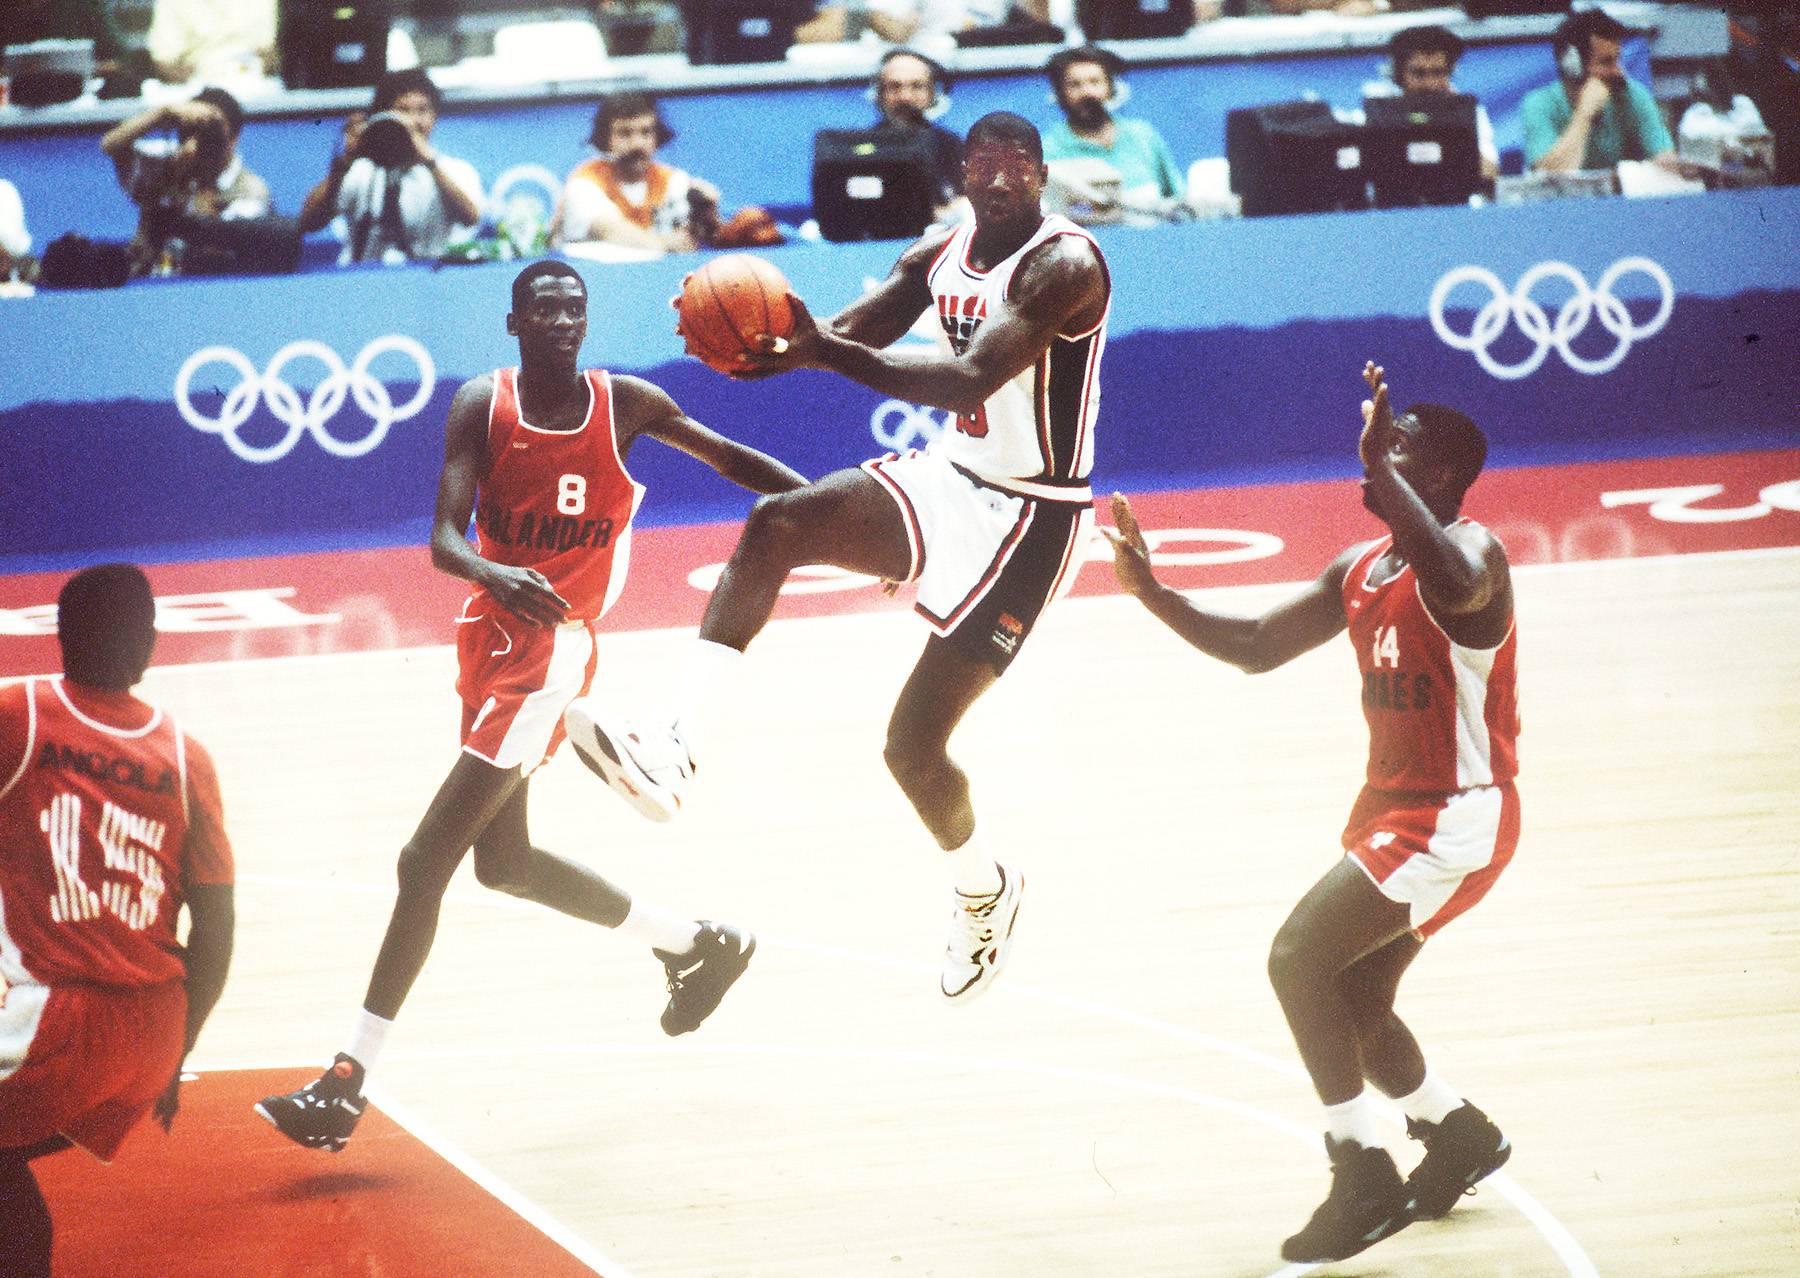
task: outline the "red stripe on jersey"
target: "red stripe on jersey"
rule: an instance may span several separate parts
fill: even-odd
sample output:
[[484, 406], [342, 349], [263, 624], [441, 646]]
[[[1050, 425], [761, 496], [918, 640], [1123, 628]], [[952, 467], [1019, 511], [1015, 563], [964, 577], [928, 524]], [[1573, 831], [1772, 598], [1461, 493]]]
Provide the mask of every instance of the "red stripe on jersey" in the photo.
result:
[[[525, 421], [520, 407], [516, 369], [496, 370], [489, 419], [487, 469], [479, 482], [476, 520], [479, 552], [490, 561], [538, 570], [570, 605], [570, 617], [589, 621], [605, 613], [614, 572], [623, 570], [617, 558], [642, 491], [624, 467], [617, 448], [610, 379], [602, 370], [584, 372], [591, 405], [582, 423], [571, 430], [546, 430]], [[484, 592], [477, 591], [480, 612], [487, 603]]]
[[1343, 604], [1362, 679], [1362, 702], [1371, 735], [1366, 783], [1378, 789], [1447, 792], [1512, 780], [1516, 774], [1516, 625], [1494, 649], [1471, 649], [1451, 641], [1426, 607], [1410, 564], [1377, 585], [1369, 581], [1376, 563], [1392, 544], [1388, 537], [1370, 546], [1351, 566], [1343, 585]]

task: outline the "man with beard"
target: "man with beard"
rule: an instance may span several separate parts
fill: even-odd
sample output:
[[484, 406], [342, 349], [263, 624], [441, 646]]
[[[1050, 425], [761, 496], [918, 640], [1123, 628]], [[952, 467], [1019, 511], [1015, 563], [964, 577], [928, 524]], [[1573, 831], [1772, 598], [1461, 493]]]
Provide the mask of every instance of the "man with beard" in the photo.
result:
[[935, 108], [944, 103], [949, 84], [946, 72], [940, 64], [912, 50], [899, 47], [882, 56], [871, 91], [880, 115], [873, 132], [907, 138], [922, 134], [929, 135], [932, 158], [932, 201], [934, 213], [939, 220], [946, 220], [962, 190], [962, 141], [955, 133], [930, 121]]
[[598, 242], [658, 252], [692, 252], [709, 241], [718, 224], [719, 190], [710, 183], [657, 159], [658, 152], [675, 138], [653, 97], [636, 92], [622, 92], [605, 97], [597, 106], [589, 142], [600, 154], [578, 165], [567, 178], [559, 207], [553, 215], [551, 237], [553, 245]]
[[[1044, 155], [1054, 178], [1097, 214], [1094, 220], [1116, 220], [1118, 212], [1167, 216], [1184, 199], [1183, 181], [1170, 149], [1156, 129], [1145, 120], [1113, 116], [1124, 62], [1116, 55], [1094, 45], [1058, 52], [1045, 69], [1066, 121], [1043, 132]], [[1096, 169], [1108, 176], [1103, 183], [1092, 179]]]

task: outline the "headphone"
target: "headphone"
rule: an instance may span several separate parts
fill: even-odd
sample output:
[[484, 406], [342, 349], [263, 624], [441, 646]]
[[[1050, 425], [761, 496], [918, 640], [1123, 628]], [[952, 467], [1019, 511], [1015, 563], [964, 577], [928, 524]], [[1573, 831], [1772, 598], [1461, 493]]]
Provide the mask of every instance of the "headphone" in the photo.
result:
[[922, 115], [928, 121], [936, 121], [948, 112], [951, 106], [949, 93], [952, 83], [951, 75], [943, 65], [931, 57], [906, 47], [897, 47], [886, 52], [878, 62], [875, 75], [864, 94], [870, 101], [878, 103], [881, 73], [896, 59], [906, 57], [916, 60], [925, 66], [931, 79], [933, 92], [932, 101], [924, 108]]
[[1570, 79], [1579, 79], [1584, 77], [1585, 69], [1583, 52], [1574, 42], [1569, 42], [1558, 45], [1557, 62], [1561, 74]]
[[1048, 99], [1051, 104], [1061, 107], [1061, 81], [1066, 70], [1073, 65], [1088, 64], [1098, 65], [1105, 71], [1114, 91], [1104, 104], [1109, 111], [1116, 111], [1130, 99], [1130, 88], [1122, 79], [1127, 64], [1121, 57], [1107, 49], [1091, 44], [1059, 51], [1044, 67], [1052, 89]]

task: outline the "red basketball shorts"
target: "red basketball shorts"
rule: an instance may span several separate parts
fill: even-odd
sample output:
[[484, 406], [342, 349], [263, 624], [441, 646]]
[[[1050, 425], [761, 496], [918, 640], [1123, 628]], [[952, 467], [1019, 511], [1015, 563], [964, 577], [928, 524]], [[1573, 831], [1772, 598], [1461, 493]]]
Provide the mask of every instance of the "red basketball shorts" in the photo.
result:
[[1511, 783], [1440, 795], [1403, 794], [1365, 788], [1353, 809], [1342, 838], [1346, 853], [1388, 898], [1410, 907], [1410, 926], [1422, 937], [1428, 937], [1484, 897], [1515, 852], [1521, 827], [1517, 790]]
[[62, 1134], [103, 1160], [110, 1160], [125, 1137], [170, 1083], [183, 1055], [187, 1000], [181, 981], [140, 988], [22, 985], [6, 988], [0, 1015], [0, 1148], [29, 1145]]
[[462, 749], [504, 770], [518, 765], [527, 775], [551, 757], [564, 738], [562, 716], [569, 703], [589, 690], [597, 665], [594, 622], [567, 622], [554, 628], [536, 627], [512, 615], [471, 615], [467, 608], [457, 620], [458, 692], [463, 704]]

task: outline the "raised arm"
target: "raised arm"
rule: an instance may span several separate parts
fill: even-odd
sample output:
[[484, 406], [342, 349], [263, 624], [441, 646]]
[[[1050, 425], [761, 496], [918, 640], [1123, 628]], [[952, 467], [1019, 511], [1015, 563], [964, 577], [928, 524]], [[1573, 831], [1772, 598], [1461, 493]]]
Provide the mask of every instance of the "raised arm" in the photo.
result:
[[1138, 598], [1156, 617], [1198, 650], [1251, 674], [1269, 671], [1328, 641], [1346, 627], [1341, 595], [1344, 576], [1360, 548], [1353, 546], [1338, 556], [1316, 580], [1295, 596], [1254, 618], [1234, 616], [1203, 608], [1157, 580], [1151, 567], [1148, 545], [1126, 498], [1115, 492], [1111, 503], [1117, 529], [1101, 527], [1115, 549], [1114, 568], [1122, 589]]
[[1089, 240], [1073, 236], [1057, 236], [1036, 247], [1023, 261], [1013, 277], [1010, 299], [979, 326], [972, 341], [960, 356], [912, 348], [880, 350], [816, 325], [797, 298], [790, 296], [797, 327], [784, 352], [773, 352], [763, 360], [774, 372], [787, 365], [827, 368], [884, 394], [971, 415], [1003, 384], [1034, 363], [1060, 330], [1085, 321], [1097, 323], [1107, 306], [1108, 284], [1105, 269]]
[[[1466, 617], [1489, 634], [1452, 635], [1456, 640], [1482, 646], [1499, 641], [1510, 613], [1510, 577], [1504, 550], [1486, 529], [1466, 523], [1445, 524], [1398, 469], [1397, 453], [1405, 444], [1394, 424], [1383, 369], [1369, 362], [1363, 372], [1373, 396], [1361, 405], [1365, 423], [1358, 447], [1374, 500], [1394, 537], [1395, 546], [1417, 575], [1425, 602], [1440, 621]], [[1499, 634], [1492, 633], [1493, 622], [1498, 622]]]
[[493, 392], [492, 375], [483, 375], [463, 384], [453, 400], [446, 427], [445, 459], [438, 486], [431, 538], [432, 563], [440, 570], [483, 587], [505, 608], [530, 624], [552, 627], [567, 618], [568, 604], [535, 569], [495, 563], [480, 556], [466, 535], [474, 510], [479, 481], [487, 469], [487, 424]]
[[615, 427], [622, 455], [627, 454], [638, 436], [648, 436], [695, 458], [734, 484], [756, 493], [779, 493], [806, 486], [807, 478], [774, 458], [718, 433], [689, 418], [665, 391], [639, 378], [619, 375], [612, 377]]

